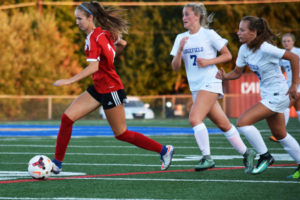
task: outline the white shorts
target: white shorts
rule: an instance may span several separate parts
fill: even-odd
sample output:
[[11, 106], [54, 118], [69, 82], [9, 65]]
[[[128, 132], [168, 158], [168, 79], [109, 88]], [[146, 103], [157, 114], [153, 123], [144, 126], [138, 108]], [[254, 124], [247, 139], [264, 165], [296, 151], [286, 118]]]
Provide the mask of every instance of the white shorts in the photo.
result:
[[267, 96], [260, 101], [260, 102], [273, 112], [282, 113], [288, 108], [290, 102], [289, 95], [275, 93], [272, 95]]
[[193, 102], [195, 101], [198, 91], [203, 90], [208, 91], [210, 92], [219, 94], [219, 98], [222, 98], [224, 95], [223, 91], [222, 82], [211, 82], [213, 83], [208, 83], [202, 86], [199, 90], [195, 91], [191, 91], [192, 93]]

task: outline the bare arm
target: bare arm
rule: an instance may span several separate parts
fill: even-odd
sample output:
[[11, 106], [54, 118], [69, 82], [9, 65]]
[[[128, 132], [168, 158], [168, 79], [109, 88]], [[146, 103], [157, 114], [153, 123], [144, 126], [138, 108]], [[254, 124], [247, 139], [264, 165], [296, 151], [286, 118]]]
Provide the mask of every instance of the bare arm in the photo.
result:
[[297, 96], [297, 90], [299, 78], [299, 57], [295, 54], [291, 52], [287, 51], [286, 50], [282, 58], [290, 61], [291, 65], [292, 73], [292, 83], [290, 87], [288, 92], [291, 99], [292, 98], [296, 98]]
[[220, 55], [215, 58], [211, 59], [197, 58], [197, 63], [198, 67], [204, 67], [209, 65], [213, 65], [227, 62], [231, 60], [232, 58], [232, 56], [228, 48], [226, 47], [228, 46], [224, 46], [220, 51]]
[[98, 69], [99, 62], [97, 61], [91, 61], [88, 66], [85, 68], [79, 73], [72, 77], [68, 79], [62, 79], [55, 81], [53, 85], [55, 86], [59, 86], [71, 84], [89, 76], [97, 71]]
[[121, 39], [119, 39], [115, 44], [116, 51], [117, 55], [119, 53], [126, 47], [127, 43], [125, 40]]
[[181, 55], [185, 44], [188, 38], [189, 37], [185, 37], [180, 41], [180, 45], [176, 55], [174, 56], [171, 65], [172, 63], [172, 68], [175, 72], [179, 71], [180, 67], [181, 67], [182, 61]]
[[240, 76], [241, 76], [243, 72], [243, 68], [239, 67], [236, 66], [234, 70], [228, 73], [225, 73], [224, 69], [222, 68], [220, 68], [216, 75], [216, 78], [223, 80], [232, 80], [240, 78]]

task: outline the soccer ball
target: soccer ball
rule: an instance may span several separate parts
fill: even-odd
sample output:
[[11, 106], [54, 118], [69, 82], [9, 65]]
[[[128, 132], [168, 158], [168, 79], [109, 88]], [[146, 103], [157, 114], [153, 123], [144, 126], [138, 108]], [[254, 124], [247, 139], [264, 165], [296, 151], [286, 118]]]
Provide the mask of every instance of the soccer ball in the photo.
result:
[[47, 156], [41, 155], [37, 155], [30, 159], [30, 160], [28, 164], [28, 171], [30, 176], [35, 179], [46, 179], [50, 177], [52, 168], [52, 162]]

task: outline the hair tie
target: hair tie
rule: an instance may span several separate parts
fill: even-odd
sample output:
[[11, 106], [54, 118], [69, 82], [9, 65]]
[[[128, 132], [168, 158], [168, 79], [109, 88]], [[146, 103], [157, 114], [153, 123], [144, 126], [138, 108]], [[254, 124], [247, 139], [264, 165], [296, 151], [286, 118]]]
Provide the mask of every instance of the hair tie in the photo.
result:
[[78, 5], [81, 7], [91, 15], [93, 16], [93, 14], [87, 7], [82, 4]]

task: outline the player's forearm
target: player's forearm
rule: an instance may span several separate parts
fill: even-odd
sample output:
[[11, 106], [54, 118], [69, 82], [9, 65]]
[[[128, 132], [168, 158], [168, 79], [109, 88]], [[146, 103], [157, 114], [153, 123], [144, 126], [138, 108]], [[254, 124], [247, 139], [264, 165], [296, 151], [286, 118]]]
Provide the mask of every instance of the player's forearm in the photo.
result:
[[115, 47], [116, 51], [117, 54], [121, 52], [126, 47], [127, 43], [125, 40], [121, 39], [119, 39], [118, 42], [115, 43]]
[[215, 58], [209, 60], [209, 65], [214, 65], [228, 62], [229, 61], [233, 58], [232, 57], [230, 53], [229, 54], [225, 53], [227, 54], [222, 54]]
[[228, 73], [224, 76], [223, 80], [234, 80], [240, 78], [240, 75], [241, 77], [243, 71], [238, 67], [234, 67], [236, 68], [232, 71]]
[[181, 55], [182, 51], [180, 50], [179, 49], [175, 57], [173, 57], [173, 59], [171, 65], [172, 63], [172, 68], [175, 72], [179, 71], [180, 67], [181, 67], [182, 61]]
[[291, 65], [292, 75], [292, 84], [294, 84], [298, 85], [299, 77], [299, 57], [295, 54], [291, 52], [286, 51], [284, 55], [283, 54], [283, 58], [289, 60]]
[[93, 63], [95, 64], [90, 63], [87, 67], [82, 70], [81, 72], [74, 76], [69, 79], [71, 82], [72, 83], [76, 82], [89, 76], [96, 72], [98, 69], [98, 64]]

